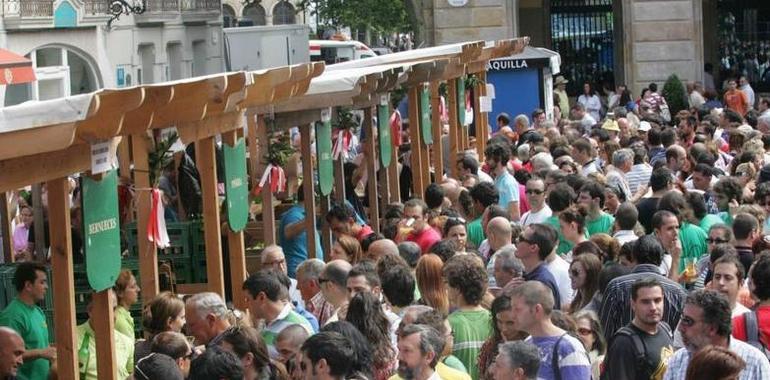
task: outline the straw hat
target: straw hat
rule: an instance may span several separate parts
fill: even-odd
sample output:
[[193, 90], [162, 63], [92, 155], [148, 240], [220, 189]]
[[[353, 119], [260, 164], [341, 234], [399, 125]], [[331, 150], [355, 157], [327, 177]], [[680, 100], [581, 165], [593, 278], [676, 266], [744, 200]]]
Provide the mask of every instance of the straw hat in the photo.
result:
[[606, 120], [602, 126], [601, 128], [606, 130], [619, 132], [620, 130], [618, 123], [614, 120]]
[[570, 82], [564, 78], [564, 77], [560, 75], [556, 77], [554, 81], [554, 85], [566, 84]]

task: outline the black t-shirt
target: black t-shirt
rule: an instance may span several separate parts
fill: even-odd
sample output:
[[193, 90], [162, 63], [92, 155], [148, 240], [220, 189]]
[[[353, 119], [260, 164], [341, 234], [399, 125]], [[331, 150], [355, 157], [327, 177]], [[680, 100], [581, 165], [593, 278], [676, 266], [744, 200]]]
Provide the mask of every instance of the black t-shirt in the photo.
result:
[[656, 335], [651, 335], [636, 327], [632, 322], [627, 325], [636, 335], [641, 338], [645, 359], [642, 364], [638, 364], [638, 356], [633, 337], [625, 334], [616, 333], [613, 337], [604, 360], [604, 369], [601, 378], [615, 380], [639, 380], [662, 379], [667, 367], [668, 360], [673, 356], [674, 351], [669, 330], [659, 326]]
[[638, 201], [636, 205], [638, 212], [638, 220], [641, 225], [645, 228], [646, 234], [652, 233], [652, 218], [654, 214], [658, 211], [658, 203], [660, 198], [655, 197], [653, 198], [644, 198]]

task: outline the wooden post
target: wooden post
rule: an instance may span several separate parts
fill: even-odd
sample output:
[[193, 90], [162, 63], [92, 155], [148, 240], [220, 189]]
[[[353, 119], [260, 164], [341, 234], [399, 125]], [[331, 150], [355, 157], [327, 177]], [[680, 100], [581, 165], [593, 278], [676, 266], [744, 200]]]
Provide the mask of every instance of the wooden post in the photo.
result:
[[208, 284], [208, 290], [218, 294], [224, 299], [225, 295], [221, 246], [221, 232], [217, 180], [214, 137], [207, 137], [196, 142], [196, 164], [200, 173], [202, 195], [204, 230]]
[[63, 177], [48, 182], [49, 219], [51, 224], [50, 233], [52, 277], [49, 281], [53, 282], [50, 291], [55, 291], [57, 296], [53, 297], [55, 341], [57, 353], [57, 369], [58, 377], [62, 379], [76, 379], [78, 371], [75, 325], [76, 325], [73, 268], [73, 257], [72, 253], [69, 196], [69, 183], [67, 178]]
[[334, 198], [337, 203], [344, 203], [346, 199], [345, 181], [344, 174], [344, 163], [341, 157], [338, 159], [333, 161], [334, 185]]
[[[227, 227], [228, 249], [230, 268], [230, 279], [232, 291], [233, 302], [238, 309], [242, 310], [246, 310], [248, 306], [245, 297], [245, 293], [242, 288], [242, 284], [247, 279], [247, 274], [243, 231], [235, 232]], [[221, 134], [223, 143], [234, 146], [238, 139], [238, 129]]]
[[413, 196], [422, 198], [424, 191], [422, 170], [424, 170], [421, 158], [421, 147], [422, 142], [420, 126], [419, 94], [420, 88], [419, 84], [408, 88], [409, 126], [410, 130], [411, 160], [412, 182]]
[[[266, 246], [271, 245], [276, 243], [275, 213], [273, 202], [273, 196], [270, 187], [270, 180], [268, 176], [268, 180], [265, 183], [261, 193], [262, 199], [262, 216], [264, 232], [264, 242]], [[257, 137], [259, 141], [258, 146], [259, 147], [257, 155], [260, 155], [268, 151], [269, 141], [265, 119], [264, 117], [257, 117]], [[255, 178], [258, 182], [265, 170], [267, 166], [260, 156], [256, 157], [258, 163]]]
[[[42, 187], [40, 183], [32, 185], [33, 218], [34, 218], [33, 227], [34, 231], [30, 231], [30, 233], [34, 233], [35, 239], [33, 257], [35, 261], [45, 262], [47, 253], [45, 230], [45, 224], [42, 199]], [[67, 186], [67, 190], [69, 193], [69, 183]]]
[[134, 163], [134, 178], [135, 186], [140, 189], [137, 193], [136, 211], [137, 215], [137, 240], [140, 276], [143, 302], [145, 305], [159, 293], [157, 257], [157, 251], [155, 243], [148, 240], [146, 234], [151, 208], [151, 200], [148, 157], [148, 143], [146, 135], [135, 135], [131, 137]]
[[[331, 251], [332, 241], [332, 236], [331, 229], [328, 223], [324, 222], [323, 221], [320, 235], [322, 247], [324, 254], [324, 260], [327, 261]], [[331, 195], [325, 196], [320, 196], [320, 204], [321, 214], [323, 218], [329, 212], [331, 200]]]
[[480, 161], [483, 162], [487, 139], [489, 134], [487, 115], [488, 114], [480, 112], [480, 97], [485, 95], [486, 91], [486, 71], [477, 73], [477, 77], [480, 83], [474, 87], [474, 119], [476, 127], [476, 147], [478, 156]]
[[12, 242], [12, 236], [13, 232], [11, 228], [11, 221], [12, 217], [10, 212], [11, 208], [9, 204], [9, 192], [0, 193], [0, 236], [2, 236], [2, 250], [4, 257], [4, 263], [10, 263], [14, 261], [14, 256]]
[[117, 363], [114, 336], [115, 332], [114, 327], [114, 317], [113, 306], [110, 301], [110, 289], [93, 294], [93, 299], [91, 323], [95, 334], [97, 369], [98, 379], [117, 380]]
[[308, 258], [316, 258], [317, 256], [315, 235], [316, 237], [316, 217], [314, 182], [314, 172], [311, 147], [311, 130], [314, 125], [305, 125], [299, 127], [300, 131], [301, 147], [301, 152], [304, 159], [302, 165], [304, 201], [306, 217], [304, 221], [306, 234]]
[[391, 165], [387, 168], [389, 184], [390, 189], [389, 202], [401, 202], [400, 191], [400, 182], [398, 166], [399, 164], [398, 159], [398, 155], [399, 147], [393, 146], [391, 150]]
[[460, 180], [457, 164], [459, 148], [458, 135], [460, 130], [464, 129], [463, 125], [459, 125], [458, 106], [457, 95], [458, 92], [456, 79], [451, 79], [447, 81], [447, 102], [449, 121], [449, 147], [450, 169], [451, 177]]
[[250, 174], [250, 187], [253, 188], [257, 186], [259, 182], [261, 174], [259, 170], [260, 153], [259, 146], [257, 142], [258, 137], [257, 122], [257, 115], [251, 114], [247, 111], [246, 116], [248, 132], [247, 135], [247, 143], [249, 156], [248, 167]]
[[433, 157], [433, 164], [435, 176], [435, 183], [442, 183], [444, 173], [443, 150], [442, 138], [443, 134], [443, 124], [441, 119], [440, 106], [441, 100], [439, 90], [440, 81], [434, 81], [430, 83], [431, 116], [433, 135], [433, 143], [432, 147]]
[[[379, 204], [382, 211], [385, 212], [386, 209], [392, 197], [391, 193], [392, 189], [390, 188], [389, 169], [381, 166], [378, 172], [378, 181], [380, 196], [380, 200]], [[397, 163], [391, 162], [391, 166], [396, 166]]]
[[377, 154], [375, 132], [375, 124], [374, 126], [372, 107], [366, 107], [364, 110], [364, 127], [367, 138], [365, 147], [366, 151], [366, 160], [365, 164], [367, 169], [367, 187], [369, 202], [369, 221], [372, 228], [375, 233], [380, 233], [379, 207], [378, 206], [379, 200], [377, 184]]
[[119, 176], [122, 177], [130, 178], [131, 174], [130, 170], [131, 156], [130, 140], [129, 136], [125, 136], [121, 141], [118, 146], [117, 154], [118, 156], [119, 170]]

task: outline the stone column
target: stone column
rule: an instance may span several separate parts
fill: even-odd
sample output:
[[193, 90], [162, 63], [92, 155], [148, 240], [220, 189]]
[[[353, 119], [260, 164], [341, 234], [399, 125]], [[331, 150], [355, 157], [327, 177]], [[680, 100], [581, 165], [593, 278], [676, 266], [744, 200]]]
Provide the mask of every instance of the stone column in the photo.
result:
[[626, 82], [636, 97], [641, 90], [652, 82], [658, 83], [660, 88], [670, 74], [677, 74], [682, 81], [703, 81], [703, 43], [702, 0], [677, 0], [661, 1], [639, 0], [622, 0], [623, 30], [623, 43], [618, 48], [622, 47]]
[[447, 0], [431, 0], [433, 8], [432, 15], [432, 30], [428, 28], [428, 33], [433, 35], [433, 44], [437, 45], [477, 40], [498, 40], [512, 37], [515, 30], [515, 19], [516, 10], [508, 9], [517, 2], [510, 0], [468, 0], [467, 4], [457, 7], [450, 5]]

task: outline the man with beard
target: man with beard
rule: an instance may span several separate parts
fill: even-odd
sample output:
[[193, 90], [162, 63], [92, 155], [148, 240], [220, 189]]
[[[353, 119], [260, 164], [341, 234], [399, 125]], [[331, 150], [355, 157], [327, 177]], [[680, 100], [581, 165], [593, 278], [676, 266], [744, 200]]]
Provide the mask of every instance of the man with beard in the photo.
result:
[[420, 324], [413, 324], [404, 327], [399, 331], [398, 348], [399, 353], [398, 356], [399, 363], [398, 368], [398, 375], [393, 376], [388, 380], [440, 380], [442, 379], [435, 370], [437, 364], [444, 346], [444, 338], [433, 328], [429, 326]]
[[496, 143], [488, 146], [485, 151], [486, 161], [490, 171], [494, 178], [494, 185], [499, 195], [498, 204], [510, 212], [510, 221], [518, 222], [520, 218], [520, 203], [519, 184], [508, 171], [507, 166], [511, 154], [510, 145], [502, 143]]
[[631, 305], [634, 315], [632, 322], [618, 330], [614, 335], [607, 353], [602, 379], [641, 379], [660, 378], [665, 371], [668, 360], [673, 354], [671, 330], [662, 320], [664, 299], [662, 286], [657, 279], [651, 277], [637, 280], [631, 288], [632, 298]]

